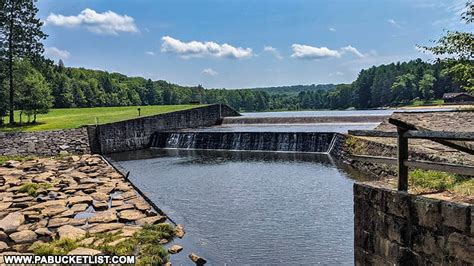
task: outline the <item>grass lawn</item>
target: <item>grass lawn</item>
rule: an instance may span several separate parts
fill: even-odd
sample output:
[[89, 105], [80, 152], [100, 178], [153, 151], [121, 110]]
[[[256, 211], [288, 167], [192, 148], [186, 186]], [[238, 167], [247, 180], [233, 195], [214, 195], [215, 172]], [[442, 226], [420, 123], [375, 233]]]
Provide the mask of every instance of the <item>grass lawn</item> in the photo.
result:
[[442, 100], [433, 100], [427, 101], [419, 100], [413, 101], [407, 106], [423, 106], [438, 105], [442, 105], [444, 104], [444, 100], [440, 99]]
[[[0, 131], [33, 131], [52, 130], [76, 128], [86, 125], [96, 124], [96, 118], [98, 119], [98, 123], [101, 124], [136, 118], [138, 117], [137, 106], [131, 106], [127, 107], [108, 107], [86, 108], [52, 109], [48, 114], [42, 115], [38, 115], [36, 124], [26, 124], [13, 127], [0, 127]], [[158, 105], [154, 106], [140, 106], [141, 110], [141, 116], [147, 116], [176, 111], [194, 108], [204, 105]], [[19, 122], [19, 112], [15, 112], [16, 122]], [[24, 121], [27, 119], [26, 116], [22, 116]], [[5, 122], [8, 123], [8, 117]]]

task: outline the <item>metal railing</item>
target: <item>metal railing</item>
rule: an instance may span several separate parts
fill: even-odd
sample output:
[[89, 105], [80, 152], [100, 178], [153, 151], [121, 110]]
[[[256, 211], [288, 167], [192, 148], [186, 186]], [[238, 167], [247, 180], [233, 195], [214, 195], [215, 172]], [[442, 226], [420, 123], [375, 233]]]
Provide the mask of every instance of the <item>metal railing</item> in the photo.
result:
[[397, 158], [374, 156], [352, 155], [352, 159], [363, 162], [377, 163], [397, 165], [398, 175], [398, 190], [403, 191], [408, 191], [408, 171], [409, 167], [427, 170], [433, 170], [453, 173], [468, 176], [474, 176], [474, 166], [473, 166], [418, 160], [409, 159], [408, 139], [427, 139], [463, 152], [474, 155], [474, 149], [465, 141], [474, 141], [474, 132], [457, 132], [435, 131], [428, 130], [391, 117], [388, 122], [397, 127], [397, 132], [393, 132], [369, 130], [352, 130], [348, 133], [354, 136], [377, 137], [397, 138]]

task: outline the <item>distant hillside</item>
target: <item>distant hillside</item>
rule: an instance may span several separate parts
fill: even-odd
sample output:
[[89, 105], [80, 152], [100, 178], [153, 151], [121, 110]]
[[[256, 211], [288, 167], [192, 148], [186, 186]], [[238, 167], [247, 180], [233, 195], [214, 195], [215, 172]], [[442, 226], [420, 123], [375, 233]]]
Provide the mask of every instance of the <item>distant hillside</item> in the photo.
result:
[[335, 88], [335, 84], [319, 84], [317, 85], [314, 84], [310, 85], [296, 85], [290, 86], [270, 87], [254, 88], [252, 89], [268, 93], [270, 95], [276, 95], [281, 94], [295, 96], [299, 94], [300, 92], [305, 91], [316, 91], [321, 90], [326, 91]]

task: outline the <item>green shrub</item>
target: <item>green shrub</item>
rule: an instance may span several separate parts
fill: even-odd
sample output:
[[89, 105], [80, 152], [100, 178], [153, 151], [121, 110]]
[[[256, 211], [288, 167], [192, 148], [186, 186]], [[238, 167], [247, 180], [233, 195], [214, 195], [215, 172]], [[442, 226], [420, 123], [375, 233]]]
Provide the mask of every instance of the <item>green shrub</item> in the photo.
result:
[[[33, 244], [33, 252], [37, 255], [64, 255], [78, 247], [90, 248], [98, 250], [107, 255], [138, 255], [137, 260], [137, 265], [162, 265], [169, 261], [169, 252], [159, 242], [163, 239], [170, 241], [174, 238], [174, 227], [167, 223], [152, 225], [146, 225], [138, 231], [131, 237], [112, 246], [111, 243], [121, 238], [121, 230], [114, 233], [87, 234], [83, 237], [75, 240], [68, 239], [54, 240], [48, 243]], [[94, 242], [89, 245], [81, 242], [84, 238], [94, 237]], [[96, 245], [94, 243], [101, 243]]]
[[138, 257], [138, 264], [136, 265], [162, 265], [169, 261], [169, 254], [167, 250], [161, 245], [151, 244], [146, 244], [144, 245], [143, 245], [140, 251], [140, 255]]
[[16, 156], [11, 156], [7, 155], [9, 156], [0, 156], [0, 165], [3, 165], [5, 162], [10, 160], [22, 162], [32, 160], [37, 158], [33, 156], [20, 156], [14, 155]]
[[47, 189], [52, 187], [52, 185], [48, 183], [26, 183], [21, 186], [18, 191], [22, 193], [28, 193], [28, 195], [35, 197], [38, 195], [38, 189], [43, 188], [43, 189]]
[[33, 247], [33, 253], [36, 255], [66, 255], [66, 254], [80, 246], [78, 242], [80, 241], [78, 240], [66, 239], [61, 239], [59, 240], [55, 240], [48, 243], [39, 243], [33, 244], [32, 249]]

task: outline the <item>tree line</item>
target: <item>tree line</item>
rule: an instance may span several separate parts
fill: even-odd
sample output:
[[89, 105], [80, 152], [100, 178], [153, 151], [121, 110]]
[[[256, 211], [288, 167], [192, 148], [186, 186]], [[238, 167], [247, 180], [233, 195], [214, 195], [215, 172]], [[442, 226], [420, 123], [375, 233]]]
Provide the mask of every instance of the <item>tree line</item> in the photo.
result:
[[[427, 100], [440, 99], [444, 93], [460, 91], [462, 88], [449, 76], [443, 74], [443, 65], [439, 63], [431, 64], [419, 59], [407, 62], [376, 66], [361, 71], [356, 80], [351, 84], [339, 84], [328, 89], [324, 86], [316, 90], [303, 90], [296, 94], [287, 89], [284, 93], [271, 94], [263, 89], [205, 89], [200, 85], [192, 87], [181, 86], [164, 81], [155, 81], [139, 77], [130, 77], [117, 73], [79, 68], [65, 67], [61, 60], [58, 65], [43, 65], [39, 69], [27, 60], [17, 60], [14, 65], [16, 74], [14, 81], [17, 85], [15, 107], [29, 117], [41, 113], [52, 107], [57, 108], [156, 105], [188, 104], [193, 102], [206, 103], [224, 103], [240, 111], [291, 110], [322, 109], [371, 108], [406, 104], [414, 99]], [[0, 95], [7, 95], [8, 81], [4, 81]], [[3, 100], [2, 114], [6, 115], [8, 102]]]

